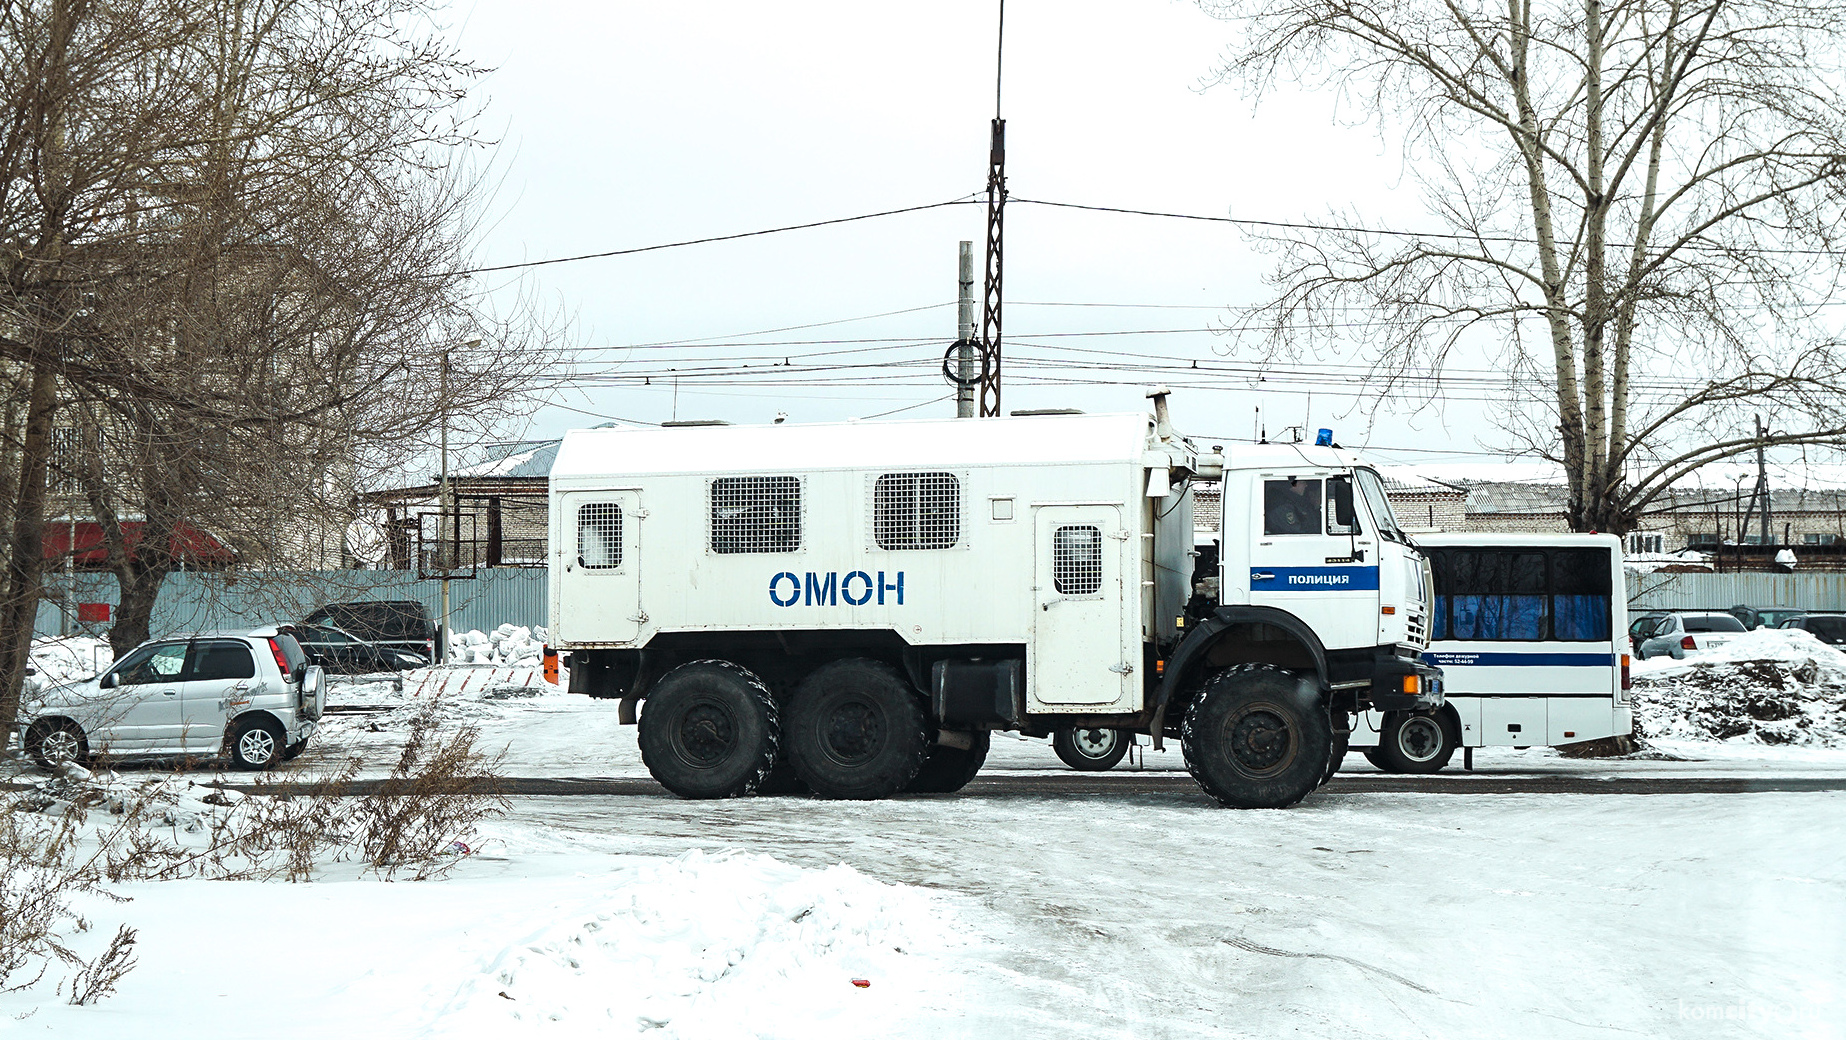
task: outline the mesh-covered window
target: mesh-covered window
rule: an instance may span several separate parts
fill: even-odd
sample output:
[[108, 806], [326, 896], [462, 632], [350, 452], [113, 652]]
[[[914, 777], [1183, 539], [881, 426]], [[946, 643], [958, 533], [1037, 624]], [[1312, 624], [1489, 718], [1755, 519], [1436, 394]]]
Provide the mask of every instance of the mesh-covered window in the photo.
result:
[[623, 513], [619, 503], [586, 503], [578, 509], [577, 521], [578, 565], [585, 569], [615, 569], [621, 566], [623, 558]]
[[799, 478], [788, 476], [760, 477], [715, 478], [711, 485], [711, 546], [713, 552], [724, 554], [785, 552], [799, 549], [801, 544], [801, 490]]
[[1090, 595], [1100, 592], [1102, 580], [1102, 534], [1099, 527], [1091, 525], [1068, 525], [1056, 528], [1053, 535], [1053, 579], [1056, 592], [1065, 595]]
[[938, 549], [954, 547], [959, 539], [961, 507], [959, 480], [951, 473], [941, 472], [883, 474], [877, 478], [874, 488], [874, 533], [877, 546], [885, 550]]

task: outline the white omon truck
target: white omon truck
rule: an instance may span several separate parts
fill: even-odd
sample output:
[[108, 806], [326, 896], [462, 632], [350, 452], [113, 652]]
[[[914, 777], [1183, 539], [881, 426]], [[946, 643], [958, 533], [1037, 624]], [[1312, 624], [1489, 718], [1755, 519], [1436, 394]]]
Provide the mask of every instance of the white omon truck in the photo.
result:
[[[578, 430], [565, 436], [550, 476], [550, 648], [568, 667], [570, 691], [618, 700], [652, 775], [675, 794], [696, 799], [801, 790], [839, 799], [958, 790], [979, 771], [995, 728], [1040, 736], [1077, 725], [1179, 737], [1191, 774], [1224, 805], [1281, 808], [1307, 795], [1336, 769], [1353, 711], [1429, 709], [1441, 705], [1439, 672], [1425, 663], [1428, 565], [1398, 530], [1377, 476], [1339, 448], [1273, 444], [1204, 454], [1169, 427], [1163, 392], [1154, 393], [1156, 416], [1057, 414], [1000, 419]], [[1215, 596], [1196, 595], [1191, 480], [1223, 478], [1225, 503]]]

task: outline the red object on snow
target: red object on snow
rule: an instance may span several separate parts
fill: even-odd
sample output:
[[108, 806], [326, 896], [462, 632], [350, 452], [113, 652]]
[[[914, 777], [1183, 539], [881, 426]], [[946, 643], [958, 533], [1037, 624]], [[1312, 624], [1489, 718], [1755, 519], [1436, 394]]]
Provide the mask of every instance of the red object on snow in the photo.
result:
[[109, 622], [111, 613], [111, 603], [93, 603], [87, 602], [77, 604], [77, 621], [82, 622]]
[[851, 981], [853, 986], [860, 988], [869, 988], [870, 984], [870, 981], [865, 979], [852, 979]]

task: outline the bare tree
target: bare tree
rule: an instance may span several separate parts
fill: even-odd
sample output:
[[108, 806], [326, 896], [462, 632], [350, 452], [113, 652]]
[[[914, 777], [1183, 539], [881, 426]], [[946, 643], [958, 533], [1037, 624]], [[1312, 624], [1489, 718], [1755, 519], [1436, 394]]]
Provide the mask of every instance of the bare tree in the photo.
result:
[[[112, 640], [119, 650], [145, 639], [162, 580], [185, 562], [187, 542], [203, 533], [231, 547], [251, 569], [302, 566], [309, 531], [342, 528], [369, 476], [403, 465], [423, 449], [439, 415], [460, 413], [487, 424], [534, 388], [549, 361], [542, 334], [524, 312], [501, 322], [486, 315], [465, 270], [479, 198], [466, 153], [480, 144], [464, 100], [477, 71], [442, 44], [423, 0], [217, 0], [165, 8], [53, 0], [12, 4], [15, 14], [50, 7], [47, 18], [21, 26], [21, 36], [52, 35], [59, 20], [159, 20], [156, 46], [131, 34], [98, 42], [100, 73], [65, 103], [104, 125], [124, 110], [140, 113], [133, 138], [97, 133], [81, 151], [108, 159], [112, 173], [90, 178], [70, 212], [103, 215], [67, 223], [16, 266], [14, 294], [0, 320], [22, 331], [0, 343], [0, 356], [33, 375], [33, 396], [10, 468], [18, 474], [4, 629], [10, 649], [0, 648], [0, 725], [10, 726], [40, 582], [45, 485], [51, 413], [86, 431], [97, 450], [59, 462], [96, 516], [122, 599]], [[491, 345], [468, 353], [446, 400], [436, 394], [431, 348], [465, 339]], [[39, 86], [29, 70], [0, 87], [0, 98], [28, 97]], [[171, 83], [170, 97], [145, 98], [144, 83]], [[44, 255], [58, 256], [57, 277], [46, 276]], [[42, 175], [24, 161], [15, 180]], [[26, 216], [0, 212], [10, 226]]]
[[[1508, 400], [1507, 427], [1516, 441], [1565, 468], [1572, 528], [1622, 533], [1674, 482], [1700, 466], [1764, 446], [1846, 444], [1846, 356], [1818, 316], [1840, 287], [1842, 186], [1846, 186], [1846, 109], [1840, 76], [1846, 9], [1810, 0], [1583, 0], [1555, 4], [1324, 0], [1204, 0], [1206, 10], [1243, 30], [1219, 73], [1263, 93], [1281, 81], [1334, 89], [1388, 134], [1401, 134], [1408, 170], [1441, 228], [1405, 235], [1346, 216], [1338, 229], [1278, 236], [1277, 298], [1253, 327], [1266, 328], [1270, 350], [1318, 349], [1330, 327], [1353, 339], [1388, 394], [1424, 378], [1433, 394], [1476, 349], [1500, 363], [1502, 376], [1475, 383]], [[1760, 438], [1749, 417], [1760, 410], [1773, 428]]]

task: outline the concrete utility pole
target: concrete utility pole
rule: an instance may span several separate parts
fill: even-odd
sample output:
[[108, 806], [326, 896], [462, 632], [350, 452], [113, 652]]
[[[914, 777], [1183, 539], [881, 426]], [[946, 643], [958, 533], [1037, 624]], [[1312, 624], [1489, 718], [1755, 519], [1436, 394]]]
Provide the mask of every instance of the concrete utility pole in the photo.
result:
[[957, 418], [976, 417], [974, 344], [975, 326], [972, 241], [960, 241], [959, 246], [959, 282], [957, 340], [957, 360], [959, 384], [957, 390]]
[[[450, 509], [450, 491], [448, 475], [448, 381], [451, 351], [445, 347], [441, 360], [439, 390], [442, 407], [442, 417], [440, 442], [439, 513], [437, 529], [439, 547], [442, 542]], [[437, 659], [432, 665], [447, 664], [451, 609], [450, 567], [445, 564], [439, 552], [437, 562], [442, 568]]]
[[1767, 476], [1764, 445], [1768, 431], [1758, 414], [1756, 418], [1758, 443], [1756, 451], [1758, 467], [1758, 491], [1761, 496], [1760, 541], [1765, 546], [1773, 544], [1771, 537], [1771, 527], [1772, 521], [1769, 485]]

